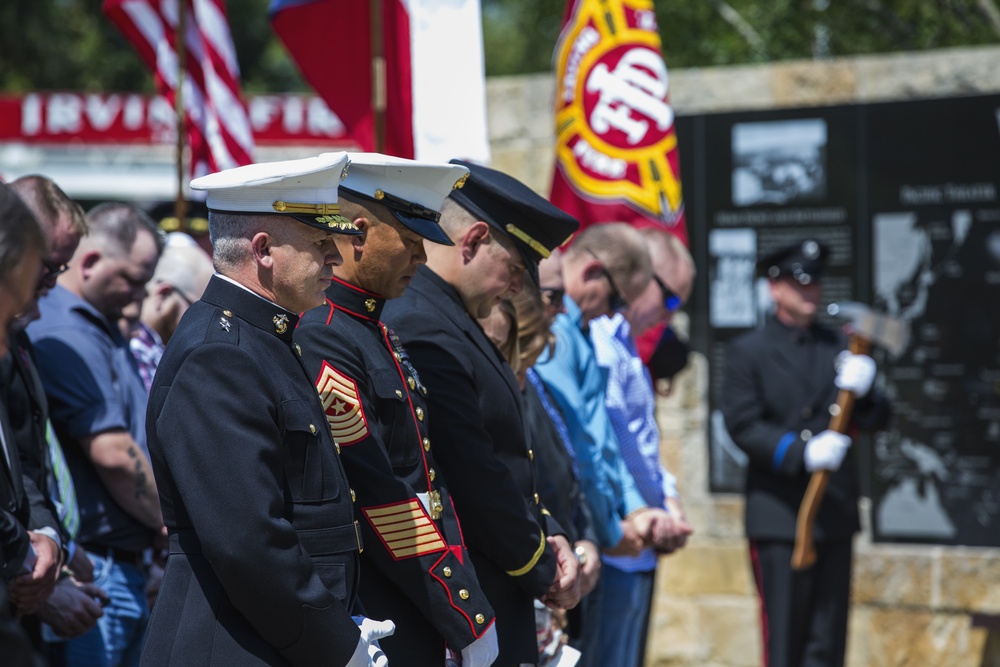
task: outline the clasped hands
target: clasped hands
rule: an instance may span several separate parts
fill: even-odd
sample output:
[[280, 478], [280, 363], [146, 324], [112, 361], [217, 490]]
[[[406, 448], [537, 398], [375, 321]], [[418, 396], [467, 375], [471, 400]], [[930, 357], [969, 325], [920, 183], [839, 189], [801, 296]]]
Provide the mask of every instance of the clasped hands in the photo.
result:
[[653, 548], [659, 555], [667, 555], [684, 547], [693, 530], [687, 522], [679, 503], [670, 507], [671, 499], [667, 501], [669, 509], [665, 508], [647, 507], [632, 513], [620, 522], [624, 535], [616, 547], [605, 549], [605, 554], [620, 556], [637, 556], [644, 548]]

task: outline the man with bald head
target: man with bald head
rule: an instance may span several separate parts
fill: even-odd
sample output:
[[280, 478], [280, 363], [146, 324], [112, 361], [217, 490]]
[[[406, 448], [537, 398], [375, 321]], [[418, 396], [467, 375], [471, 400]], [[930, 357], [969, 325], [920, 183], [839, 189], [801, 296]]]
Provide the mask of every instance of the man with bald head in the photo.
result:
[[[540, 359], [534, 368], [555, 400], [564, 417], [580, 468], [580, 478], [599, 544], [606, 554], [635, 556], [646, 546], [650, 546], [669, 516], [660, 504], [651, 505], [643, 498], [621, 455], [616, 434], [605, 405], [607, 385], [606, 373], [599, 365], [591, 335], [594, 321], [606, 315], [613, 315], [639, 301], [651, 282], [652, 271], [646, 240], [639, 231], [623, 223], [607, 223], [590, 227], [576, 237], [560, 259], [565, 293], [563, 301], [564, 312], [558, 315], [553, 326], [556, 341], [553, 353]], [[593, 632], [582, 638], [583, 665], [621, 664], [621, 656], [601, 657], [600, 648], [601, 633]], [[589, 619], [599, 615], [604, 584], [601, 580], [585, 602], [585, 614]]]
[[591, 322], [590, 331], [598, 364], [608, 376], [605, 406], [616, 435], [621, 456], [645, 503], [650, 507], [666, 509], [670, 513], [659, 520], [650, 544], [638, 556], [606, 555], [604, 559], [600, 640], [601, 665], [617, 661], [628, 667], [642, 667], [657, 557], [684, 547], [691, 529], [686, 520], [674, 476], [661, 465], [659, 456], [660, 434], [656, 419], [656, 403], [652, 380], [637, 350], [635, 337], [653, 327], [668, 325], [690, 294], [694, 276], [694, 265], [690, 254], [677, 237], [654, 228], [641, 230], [651, 260], [652, 278], [646, 288], [624, 312], [602, 317]]
[[146, 294], [141, 303], [139, 319], [129, 344], [147, 390], [151, 387], [155, 371], [166, 345], [190, 306], [201, 297], [214, 272], [210, 256], [188, 235], [175, 232], [168, 235], [165, 248], [152, 278], [146, 286]]

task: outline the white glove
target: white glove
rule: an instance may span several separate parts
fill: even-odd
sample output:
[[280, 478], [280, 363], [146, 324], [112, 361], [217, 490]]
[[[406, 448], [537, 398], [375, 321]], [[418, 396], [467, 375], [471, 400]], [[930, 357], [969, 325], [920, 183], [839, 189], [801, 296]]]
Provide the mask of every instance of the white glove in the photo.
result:
[[462, 667], [490, 667], [499, 655], [499, 649], [495, 621], [490, 626], [483, 635], [461, 650], [462, 662]]
[[368, 647], [368, 654], [372, 667], [388, 667], [389, 664], [388, 659], [376, 641], [371, 643]]
[[371, 659], [368, 653], [369, 646], [362, 637], [358, 641], [356, 649], [345, 667], [373, 667]]
[[825, 430], [811, 438], [806, 443], [804, 454], [804, 463], [807, 471], [812, 472], [818, 469], [829, 470], [837, 470], [841, 464], [851, 443], [851, 439], [846, 435], [830, 430]]
[[361, 632], [357, 648], [345, 667], [388, 667], [388, 660], [376, 641], [392, 635], [396, 629], [392, 620], [377, 621], [361, 616], [352, 616], [353, 619], [358, 626]]
[[868, 394], [874, 381], [876, 372], [876, 364], [870, 356], [854, 354], [843, 352], [838, 357], [838, 371], [835, 380], [835, 385], [840, 389], [851, 391], [856, 397], [861, 398]]

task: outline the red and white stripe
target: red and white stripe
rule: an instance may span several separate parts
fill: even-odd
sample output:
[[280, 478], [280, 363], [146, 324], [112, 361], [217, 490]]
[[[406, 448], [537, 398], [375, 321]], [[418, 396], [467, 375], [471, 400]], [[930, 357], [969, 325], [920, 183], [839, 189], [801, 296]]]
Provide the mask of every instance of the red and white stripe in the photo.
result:
[[[385, 81], [384, 135], [381, 147], [376, 145], [376, 124], [372, 90], [372, 52], [369, 2], [338, 0], [271, 0], [270, 12], [273, 28], [307, 80], [345, 126], [348, 139], [362, 150], [382, 152], [401, 157], [440, 162], [457, 157], [488, 164], [490, 157], [486, 117], [486, 102], [480, 0], [380, 0]], [[336, 52], [331, 56], [331, 36], [335, 34]]]
[[174, 103], [178, 82], [176, 38], [178, 20], [178, 1], [185, 7], [185, 68], [182, 91], [190, 152], [190, 169], [192, 177], [251, 163], [254, 141], [246, 109], [241, 98], [238, 64], [226, 16], [224, 0], [105, 0], [102, 11], [123, 33], [154, 73], [158, 91]]

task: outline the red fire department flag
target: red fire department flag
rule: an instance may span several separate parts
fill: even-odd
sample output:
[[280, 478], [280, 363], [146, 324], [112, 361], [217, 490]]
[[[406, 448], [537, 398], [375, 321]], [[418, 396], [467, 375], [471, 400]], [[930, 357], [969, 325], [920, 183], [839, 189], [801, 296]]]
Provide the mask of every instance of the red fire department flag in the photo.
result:
[[[190, 152], [190, 169], [192, 177], [251, 163], [254, 140], [248, 117], [241, 96], [238, 64], [226, 16], [224, 0], [179, 0], [185, 12], [185, 68], [182, 91]], [[177, 50], [178, 0], [104, 0], [103, 11], [132, 44], [146, 64], [153, 70], [158, 91], [174, 104], [179, 78]]]
[[550, 200], [579, 219], [584, 227], [600, 222], [625, 221], [639, 227], [658, 226], [687, 241], [673, 113], [668, 94], [668, 74], [662, 55], [652, 0], [570, 0], [567, 17], [555, 50], [557, 155]]

